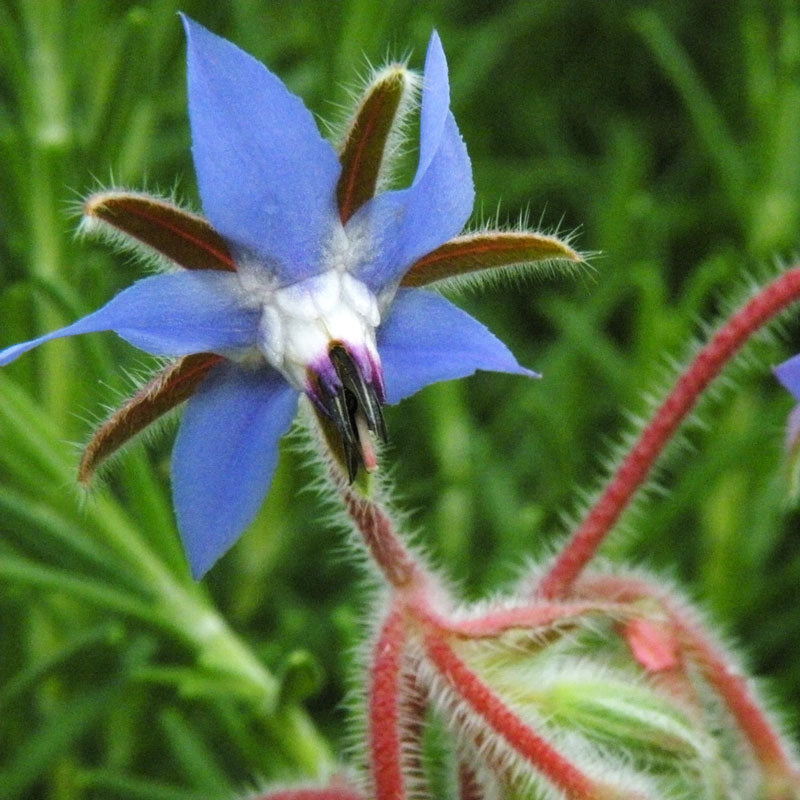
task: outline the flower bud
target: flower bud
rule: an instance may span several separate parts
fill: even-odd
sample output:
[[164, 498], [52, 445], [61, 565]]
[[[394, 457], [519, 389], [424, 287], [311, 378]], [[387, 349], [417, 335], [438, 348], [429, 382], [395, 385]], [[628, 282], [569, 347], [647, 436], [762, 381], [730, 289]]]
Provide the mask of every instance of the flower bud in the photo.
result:
[[497, 634], [471, 638], [438, 632], [426, 637], [426, 664], [422, 676], [455, 740], [455, 750], [483, 787], [482, 796], [553, 798], [677, 798], [741, 800], [798, 798], [800, 789], [794, 768], [767, 757], [773, 744], [753, 740], [756, 727], [743, 709], [750, 701], [733, 665], [718, 664], [716, 646], [674, 609], [684, 606], [647, 597], [636, 601], [603, 605], [538, 628], [498, 627]]

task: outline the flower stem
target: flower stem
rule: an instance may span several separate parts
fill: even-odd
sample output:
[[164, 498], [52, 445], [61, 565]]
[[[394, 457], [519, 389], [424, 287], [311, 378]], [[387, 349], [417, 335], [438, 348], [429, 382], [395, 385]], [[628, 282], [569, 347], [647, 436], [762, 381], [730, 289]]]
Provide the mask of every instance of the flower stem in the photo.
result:
[[391, 586], [398, 590], [425, 583], [426, 574], [397, 534], [393, 522], [385, 511], [379, 504], [355, 491], [334, 474], [334, 479], [340, 491], [348, 513], [362, 537], [369, 552]]
[[430, 660], [455, 693], [460, 701], [466, 703], [488, 728], [493, 729], [519, 757], [536, 772], [540, 773], [561, 790], [571, 800], [598, 800], [609, 796], [604, 788], [590, 778], [553, 747], [546, 739], [536, 733], [510, 708], [504, 704], [500, 697], [467, 666], [445, 640], [435, 633], [429, 633], [425, 639], [425, 649]]
[[361, 796], [356, 790], [344, 785], [340, 786], [332, 785], [325, 787], [286, 789], [258, 796], [252, 800], [362, 800]]
[[[527, 605], [504, 607], [489, 611], [478, 617], [462, 619], [449, 619], [433, 613], [431, 609], [424, 607], [414, 608], [417, 615], [427, 623], [437, 628], [445, 635], [451, 634], [466, 639], [496, 638], [511, 630], [522, 630], [536, 632], [554, 628], [559, 624], [567, 623], [591, 615], [612, 615], [623, 619], [629, 610], [619, 604], [590, 601], [584, 602], [543, 604], [536, 602]], [[423, 595], [421, 599], [424, 601], [428, 599]]]
[[463, 759], [459, 761], [458, 774], [458, 795], [461, 800], [484, 800], [484, 793], [477, 779], [474, 771], [468, 763]]
[[542, 597], [552, 599], [565, 596], [630, 502], [681, 423], [692, 409], [707, 386], [756, 331], [800, 297], [800, 267], [794, 267], [769, 284], [748, 302], [723, 325], [680, 377], [675, 387], [656, 413], [607, 485], [600, 498], [591, 509], [539, 585], [538, 592]]
[[402, 737], [400, 727], [400, 704], [403, 660], [405, 641], [405, 622], [402, 606], [391, 610], [383, 625], [374, 648], [370, 672], [372, 677], [369, 695], [369, 717], [370, 757], [375, 800], [403, 800], [406, 795], [403, 768]]
[[[768, 785], [783, 786], [788, 795], [790, 785], [796, 792], [800, 786], [800, 774], [793, 765], [779, 734], [754, 697], [746, 679], [731, 666], [712, 641], [707, 638], [699, 627], [674, 608], [669, 608], [670, 616], [679, 625], [682, 636], [703, 670], [708, 680], [723, 699], [739, 724], [740, 728], [753, 747], [758, 760], [763, 766]], [[785, 795], [768, 792], [767, 797], [781, 797]]]

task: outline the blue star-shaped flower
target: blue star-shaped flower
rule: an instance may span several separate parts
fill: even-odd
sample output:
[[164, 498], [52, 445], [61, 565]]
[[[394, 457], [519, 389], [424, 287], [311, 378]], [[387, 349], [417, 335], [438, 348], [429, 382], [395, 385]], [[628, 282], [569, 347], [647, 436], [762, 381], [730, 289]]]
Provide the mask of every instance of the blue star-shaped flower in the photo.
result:
[[[448, 70], [438, 35], [431, 36], [421, 94], [419, 163], [411, 186], [358, 198], [347, 186], [364, 182], [356, 156], [372, 143], [367, 125], [356, 137], [356, 155], [347, 162], [319, 133], [311, 114], [264, 65], [194, 22], [184, 19], [188, 42], [188, 88], [194, 159], [206, 221], [157, 199], [124, 192], [100, 194], [87, 201], [87, 215], [159, 251], [184, 269], [141, 279], [97, 311], [64, 328], [0, 352], [0, 366], [49, 339], [109, 329], [147, 353], [184, 359], [148, 386], [102, 430], [87, 451], [92, 464], [161, 412], [189, 397], [172, 458], [172, 484], [178, 524], [194, 576], [201, 576], [232, 544], [257, 513], [275, 470], [279, 441], [292, 422], [300, 393], [308, 395], [321, 419], [336, 431], [349, 473], [376, 465], [370, 436], [384, 437], [381, 404], [396, 403], [433, 382], [469, 375], [478, 369], [531, 375], [485, 327], [439, 295], [414, 287], [462, 271], [554, 257], [577, 259], [577, 255], [555, 237], [497, 232], [457, 237], [471, 213], [474, 196], [469, 158], [449, 108]], [[361, 121], [386, 122], [385, 104], [366, 99]], [[391, 98], [385, 87], [371, 99]]]

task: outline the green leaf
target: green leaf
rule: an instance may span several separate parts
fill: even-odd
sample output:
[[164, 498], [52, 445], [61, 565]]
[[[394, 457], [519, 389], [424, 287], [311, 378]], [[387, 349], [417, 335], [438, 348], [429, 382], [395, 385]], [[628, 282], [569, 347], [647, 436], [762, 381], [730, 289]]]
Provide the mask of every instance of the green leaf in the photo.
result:
[[227, 796], [233, 794], [233, 788], [228, 778], [217, 763], [217, 757], [197, 730], [193, 729], [176, 711], [167, 709], [162, 713], [161, 718], [176, 765], [183, 773], [188, 783], [215, 796]]

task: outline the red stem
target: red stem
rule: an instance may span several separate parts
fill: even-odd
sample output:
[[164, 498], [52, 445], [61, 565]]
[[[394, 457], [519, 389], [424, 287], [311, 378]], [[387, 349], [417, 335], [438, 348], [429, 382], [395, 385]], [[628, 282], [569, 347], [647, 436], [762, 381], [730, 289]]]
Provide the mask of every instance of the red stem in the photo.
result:
[[331, 787], [289, 789], [281, 790], [262, 795], [253, 800], [363, 800], [360, 794], [353, 789], [346, 787], [329, 786]]
[[519, 629], [528, 631], [533, 635], [549, 629], [556, 629], [559, 625], [568, 626], [574, 621], [593, 614], [624, 617], [630, 614], [630, 609], [619, 604], [589, 601], [543, 604], [535, 600], [528, 605], [501, 608], [487, 612], [483, 616], [463, 619], [450, 619], [439, 614], [430, 606], [429, 599], [424, 593], [411, 606], [417, 618], [445, 633], [468, 639], [495, 638], [510, 630]]
[[564, 757], [544, 738], [538, 735], [516, 714], [462, 661], [451, 647], [436, 634], [428, 634], [425, 640], [425, 646], [428, 656], [459, 698], [463, 701], [521, 757], [536, 771], [541, 773], [556, 786], [561, 789], [570, 800], [588, 800], [608, 796], [601, 787]]
[[795, 781], [795, 789], [800, 788], [800, 776], [793, 766], [779, 735], [760, 707], [752, 693], [745, 678], [735, 672], [715, 646], [696, 625], [689, 620], [678, 616], [677, 610], [671, 609], [670, 614], [678, 623], [687, 646], [700, 664], [707, 679], [724, 699], [729, 709], [737, 720], [742, 731], [751, 744], [767, 775], [787, 777], [787, 787], [790, 781]]
[[673, 390], [648, 424], [597, 502], [592, 508], [538, 587], [538, 595], [551, 599], [565, 597], [629, 503], [680, 424], [695, 405], [702, 392], [753, 334], [800, 296], [800, 267], [795, 267], [778, 278], [747, 303], [722, 326], [679, 379]]
[[369, 696], [369, 753], [375, 800], [404, 800], [406, 793], [405, 781], [403, 773], [402, 734], [400, 723], [402, 685], [402, 666], [405, 642], [405, 622], [402, 608], [394, 608], [390, 612], [383, 625], [374, 648], [370, 671], [371, 681]]
[[406, 668], [402, 674], [401, 729], [404, 772], [408, 781], [408, 796], [410, 800], [430, 797], [431, 793], [427, 784], [423, 757], [425, 725], [429, 702], [424, 690], [420, 684], [415, 670]]
[[485, 795], [474, 771], [470, 765], [462, 758], [459, 759], [458, 770], [458, 782], [459, 800], [485, 800]]
[[334, 478], [341, 493], [349, 515], [361, 534], [369, 552], [391, 586], [399, 590], [410, 587], [414, 582], [425, 583], [426, 574], [399, 537], [390, 518], [380, 505], [362, 496], [348, 486], [334, 472]]

